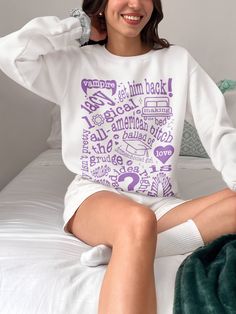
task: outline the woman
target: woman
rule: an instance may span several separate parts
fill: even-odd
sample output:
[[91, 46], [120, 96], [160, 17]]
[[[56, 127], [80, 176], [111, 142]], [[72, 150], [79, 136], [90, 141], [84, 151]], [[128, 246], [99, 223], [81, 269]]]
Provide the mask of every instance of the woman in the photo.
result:
[[[227, 115], [223, 97], [217, 87], [185, 49], [177, 46], [170, 46], [166, 40], [159, 38], [157, 26], [163, 17], [161, 2], [157, 0], [84, 0], [83, 9], [72, 11], [73, 17], [63, 20], [53, 17], [37, 18], [25, 25], [21, 30], [0, 39], [0, 66], [5, 73], [20, 84], [41, 96], [60, 105], [62, 118], [63, 158], [68, 169], [77, 174], [65, 195], [64, 229], [92, 246], [102, 243], [112, 248], [112, 254], [101, 289], [98, 313], [103, 314], [144, 314], [153, 314], [157, 312], [156, 295], [153, 264], [157, 247], [157, 253], [163, 250], [167, 254], [180, 254], [188, 252], [224, 234], [236, 232], [236, 160], [234, 152], [236, 147], [236, 132]], [[221, 172], [229, 188], [198, 199], [186, 201], [179, 199], [175, 175], [183, 128], [184, 118], [195, 124], [204, 145], [216, 168]], [[84, 45], [90, 38], [92, 45]]]

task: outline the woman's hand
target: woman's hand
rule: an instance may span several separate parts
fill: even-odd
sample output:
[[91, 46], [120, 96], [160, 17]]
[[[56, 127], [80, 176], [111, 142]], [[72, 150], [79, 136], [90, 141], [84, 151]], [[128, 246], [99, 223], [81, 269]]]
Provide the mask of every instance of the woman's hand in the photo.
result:
[[81, 25], [83, 29], [83, 31], [80, 39], [78, 39], [81, 45], [84, 45], [89, 39], [96, 42], [99, 41], [106, 39], [107, 35], [106, 24], [104, 15], [101, 13], [97, 15], [87, 15], [83, 10], [76, 8], [69, 11], [70, 15], [71, 16], [80, 20]]
[[95, 42], [105, 40], [107, 36], [107, 33], [105, 19], [103, 15], [93, 15], [95, 16], [90, 16], [91, 22], [91, 27], [90, 40], [95, 41]]

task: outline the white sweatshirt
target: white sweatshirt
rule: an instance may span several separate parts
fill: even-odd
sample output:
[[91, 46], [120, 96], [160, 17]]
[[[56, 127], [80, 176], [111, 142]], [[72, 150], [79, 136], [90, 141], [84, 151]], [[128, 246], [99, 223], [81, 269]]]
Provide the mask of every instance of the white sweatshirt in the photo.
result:
[[195, 125], [204, 146], [216, 169], [221, 172], [229, 188], [236, 191], [236, 132], [227, 114], [223, 95], [215, 84], [184, 48], [174, 46], [160, 50], [153, 50], [140, 56], [122, 57], [111, 54], [104, 46], [97, 45], [80, 47], [75, 39], [81, 37], [82, 29], [79, 20], [72, 17], [62, 20], [55, 17], [43, 17], [32, 20], [21, 29], [0, 39], [0, 68], [11, 78], [34, 93], [60, 105], [62, 122], [62, 153], [64, 162], [69, 170], [87, 179], [125, 191], [160, 197], [176, 196], [178, 192], [176, 177], [176, 166], [179, 155], [184, 119]]

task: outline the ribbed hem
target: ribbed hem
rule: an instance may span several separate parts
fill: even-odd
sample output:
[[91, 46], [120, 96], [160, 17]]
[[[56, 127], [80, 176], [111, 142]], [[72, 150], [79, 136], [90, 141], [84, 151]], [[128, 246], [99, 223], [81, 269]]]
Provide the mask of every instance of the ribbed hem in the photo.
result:
[[158, 235], [156, 255], [158, 257], [176, 255], [189, 253], [200, 247], [204, 245], [204, 243], [200, 233], [196, 225], [193, 220], [189, 220], [186, 222], [178, 225], [174, 227], [159, 234]]

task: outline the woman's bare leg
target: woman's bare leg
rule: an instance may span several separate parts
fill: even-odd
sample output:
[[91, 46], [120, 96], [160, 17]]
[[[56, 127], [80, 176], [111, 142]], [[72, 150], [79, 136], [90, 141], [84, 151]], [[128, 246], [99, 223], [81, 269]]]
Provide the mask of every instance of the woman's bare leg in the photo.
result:
[[149, 209], [127, 198], [111, 192], [103, 191], [96, 193], [83, 202], [79, 209], [70, 221], [68, 227], [71, 232], [83, 241], [91, 245], [105, 244], [112, 247], [112, 256], [105, 274], [100, 294], [99, 307], [99, 314], [157, 314], [155, 281], [154, 276], [154, 264], [157, 236], [157, 227], [155, 214]]
[[221, 236], [222, 235], [230, 233], [236, 233], [236, 193], [228, 189], [224, 189], [224, 190], [214, 193], [208, 196], [197, 198], [199, 199], [192, 200], [178, 206], [166, 214], [160, 219], [158, 221], [157, 226], [158, 232], [162, 232], [186, 221], [189, 219], [193, 220], [197, 226], [202, 236], [204, 242], [208, 243]]
[[112, 313], [117, 314], [125, 313], [130, 314], [141, 314], [145, 313], [150, 314], [156, 314], [156, 295], [153, 264], [155, 254], [156, 238], [148, 238], [136, 242], [133, 237], [128, 238], [124, 235], [121, 235], [113, 244], [112, 256], [107, 269], [104, 279], [100, 295], [99, 314], [108, 314]]

